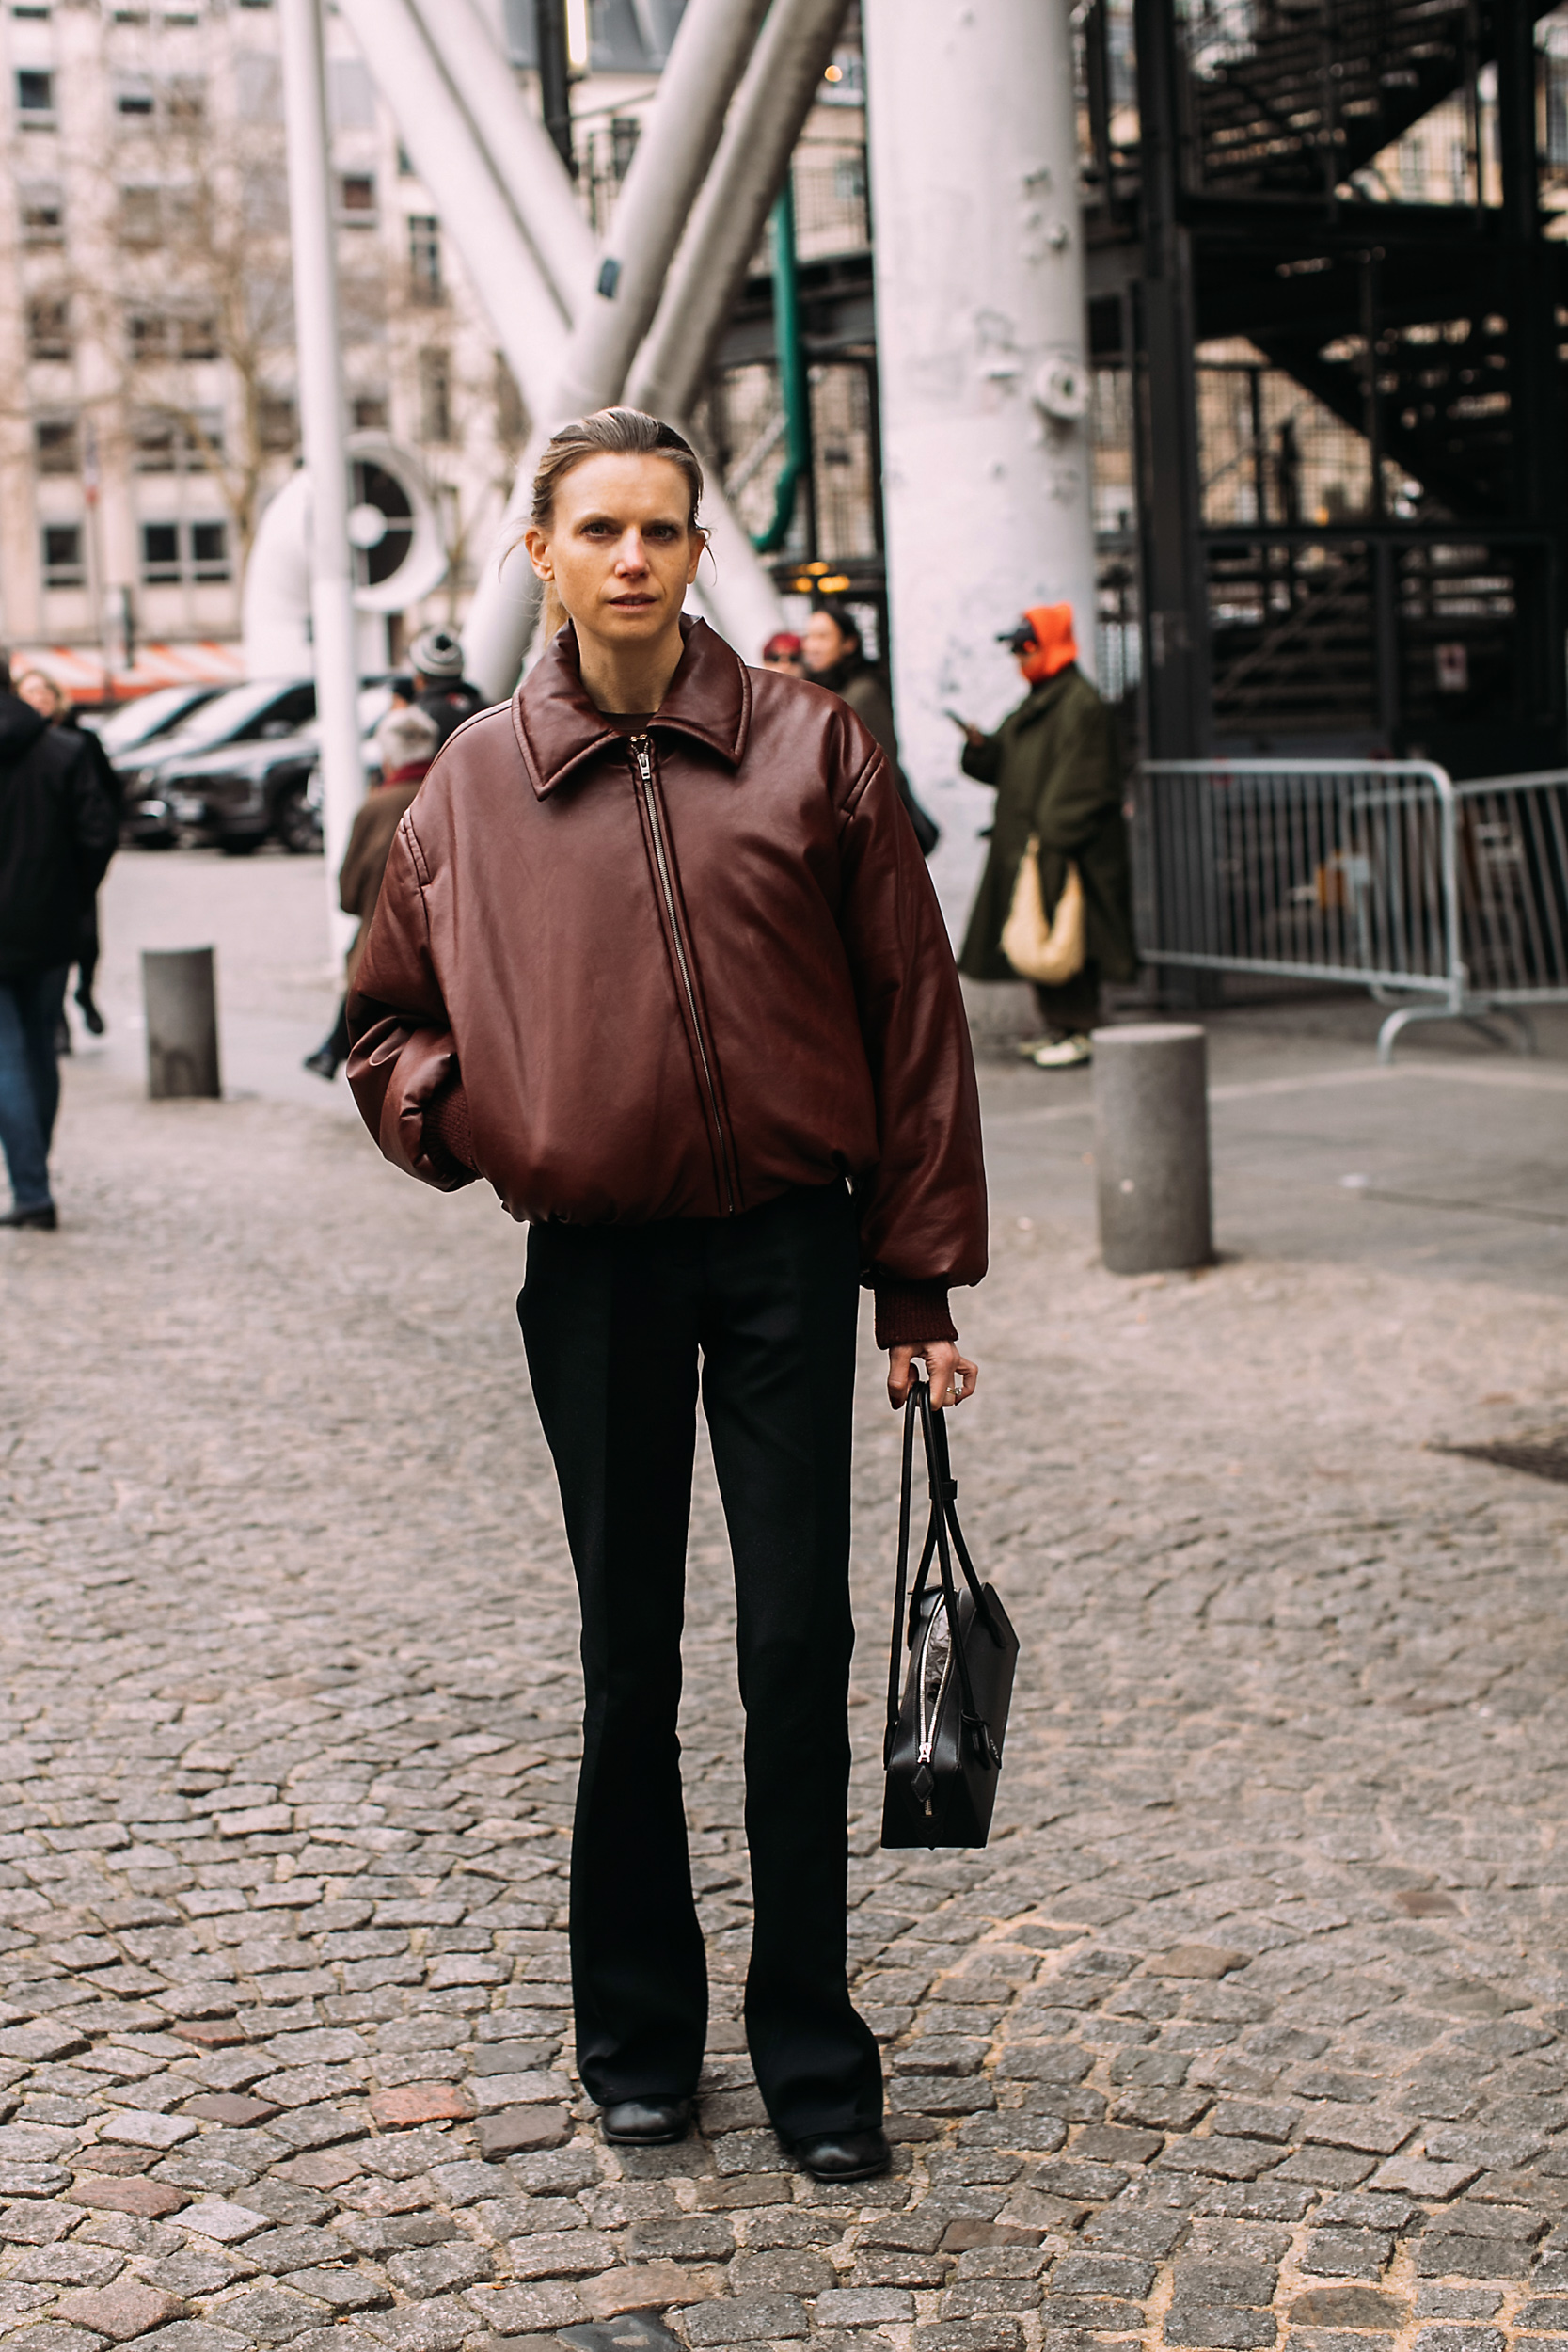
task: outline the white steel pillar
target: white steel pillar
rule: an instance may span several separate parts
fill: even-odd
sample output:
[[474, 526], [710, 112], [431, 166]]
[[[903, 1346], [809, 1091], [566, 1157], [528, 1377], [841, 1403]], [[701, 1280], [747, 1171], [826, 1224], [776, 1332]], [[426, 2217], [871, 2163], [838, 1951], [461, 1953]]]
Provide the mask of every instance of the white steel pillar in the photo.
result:
[[994, 641], [1031, 604], [1071, 601], [1084, 667], [1093, 674], [1095, 611], [1082, 253], [1069, 0], [863, 0], [893, 665], [902, 758], [913, 787], [945, 830], [934, 866], [955, 917], [978, 861], [974, 834], [990, 796], [958, 782], [961, 740], [943, 707], [990, 726], [1022, 694], [1013, 660]]
[[357, 719], [358, 675], [348, 516], [349, 506], [332, 200], [320, 0], [280, 0], [280, 41], [286, 126], [301, 432], [310, 487], [310, 603], [323, 782], [329, 931], [336, 955], [346, 953], [354, 924], [338, 908], [337, 877], [364, 787]]
[[[535, 430], [517, 474], [497, 544], [504, 547], [528, 521], [532, 474], [548, 435], [566, 420], [621, 400], [634, 357], [654, 318], [673, 256], [722, 134], [725, 116], [757, 36], [768, 0], [689, 0], [617, 203], [613, 230], [593, 288], [577, 311], [558, 380], [547, 401], [533, 407]], [[463, 628], [468, 675], [489, 693], [509, 693], [526, 654], [538, 612], [539, 584], [519, 551], [499, 570], [488, 560]], [[742, 576], [744, 628], [754, 631], [756, 612], [769, 610], [770, 587], [750, 549], [734, 545], [732, 571]]]

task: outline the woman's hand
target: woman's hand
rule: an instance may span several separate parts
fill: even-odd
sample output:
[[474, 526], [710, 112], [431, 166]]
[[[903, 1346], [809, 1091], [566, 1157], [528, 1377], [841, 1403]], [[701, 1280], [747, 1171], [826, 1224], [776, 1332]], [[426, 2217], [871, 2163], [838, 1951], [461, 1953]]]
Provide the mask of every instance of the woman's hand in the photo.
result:
[[888, 1390], [891, 1405], [895, 1411], [907, 1402], [912, 1386], [914, 1359], [923, 1360], [930, 1388], [932, 1406], [941, 1409], [958, 1404], [974, 1394], [978, 1376], [978, 1365], [961, 1357], [956, 1344], [945, 1340], [894, 1346], [889, 1353]]

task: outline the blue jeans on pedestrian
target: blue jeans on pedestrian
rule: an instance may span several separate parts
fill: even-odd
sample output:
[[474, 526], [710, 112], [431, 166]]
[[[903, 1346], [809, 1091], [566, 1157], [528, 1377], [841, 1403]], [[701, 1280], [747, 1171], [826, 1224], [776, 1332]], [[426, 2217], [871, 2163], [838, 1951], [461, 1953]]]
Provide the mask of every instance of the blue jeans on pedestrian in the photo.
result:
[[25, 1212], [52, 1205], [47, 1162], [59, 1097], [59, 1080], [55, 1043], [70, 966], [61, 964], [0, 978], [0, 1136], [16, 1209]]

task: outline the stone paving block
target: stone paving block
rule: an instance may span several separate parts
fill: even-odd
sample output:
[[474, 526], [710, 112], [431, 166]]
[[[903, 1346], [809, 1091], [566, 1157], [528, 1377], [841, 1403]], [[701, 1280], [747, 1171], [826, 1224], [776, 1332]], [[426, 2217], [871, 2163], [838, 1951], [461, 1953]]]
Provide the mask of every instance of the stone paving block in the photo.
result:
[[682, 2314], [681, 2328], [687, 2342], [695, 2347], [768, 2341], [790, 2341], [808, 2335], [809, 2325], [805, 2310], [795, 2298], [786, 2296], [746, 2296], [718, 2300], [689, 2307]]
[[552, 2106], [506, 2106], [480, 2117], [477, 2128], [478, 2142], [483, 2157], [499, 2158], [533, 2150], [549, 2149], [562, 2144], [571, 2135], [571, 2120], [562, 2108]]
[[1296, 2297], [1290, 2308], [1292, 2326], [1363, 2328], [1394, 2332], [1408, 2325], [1411, 2308], [1404, 2298], [1364, 2286], [1316, 2287]]
[[150, 2217], [160, 2217], [176, 2212], [188, 2201], [182, 2192], [169, 2185], [139, 2178], [114, 2179], [81, 2176], [67, 2193], [70, 2202], [91, 2209], [120, 2212]]
[[1174, 2346], [1207, 2348], [1207, 2352], [1261, 2352], [1277, 2341], [1277, 2328], [1274, 2317], [1267, 2311], [1218, 2306], [1209, 2308], [1196, 2305], [1171, 2308], [1165, 2315], [1163, 2327], [1164, 2344]]
[[190, 2117], [133, 2109], [122, 2111], [105, 2120], [100, 2127], [100, 2137], [109, 2141], [123, 2141], [135, 2146], [159, 2150], [170, 2149], [194, 2137], [199, 2128], [197, 2121]]
[[372, 2117], [384, 2129], [401, 2129], [427, 2124], [437, 2120], [468, 2120], [475, 2112], [473, 2097], [455, 2085], [442, 2082], [427, 2082], [404, 2085], [373, 2093], [369, 2103]]
[[103, 2287], [74, 2290], [60, 2296], [57, 2308], [63, 2317], [119, 2343], [137, 2338], [185, 2315], [186, 2306], [177, 2297], [128, 2277]]
[[474, 2315], [460, 2300], [444, 2298], [387, 2311], [363, 2313], [355, 2325], [375, 2342], [390, 2347], [392, 2352], [458, 2352], [474, 2331]]
[[523, 2334], [566, 2327], [586, 2317], [585, 2306], [576, 2288], [563, 2282], [471, 2288], [464, 2298], [471, 2312], [478, 2312], [484, 2325], [500, 2333]]
[[[46, 2321], [27, 2328], [11, 2336], [9, 2340], [14, 2345], [24, 2345], [27, 2352], [101, 2352], [105, 2338], [99, 2332]], [[213, 2352], [242, 2352], [237, 2340], [231, 2339], [226, 2346], [214, 2346]]]
[[817, 2295], [812, 2312], [816, 2328], [869, 2327], [910, 2321], [913, 2316], [913, 2296], [910, 2292], [889, 2287], [869, 2288], [854, 2287], [831, 2289]]
[[182, 2227], [226, 2245], [239, 2243], [268, 2228], [269, 2217], [250, 2207], [221, 2200], [203, 2200], [187, 2205], [181, 2217]]
[[[1024, 2338], [1019, 2321], [999, 2313], [976, 2319], [945, 2321], [918, 2327], [913, 2335], [914, 2352], [1019, 2352]], [[1051, 2343], [1050, 2336], [1041, 2340]]]

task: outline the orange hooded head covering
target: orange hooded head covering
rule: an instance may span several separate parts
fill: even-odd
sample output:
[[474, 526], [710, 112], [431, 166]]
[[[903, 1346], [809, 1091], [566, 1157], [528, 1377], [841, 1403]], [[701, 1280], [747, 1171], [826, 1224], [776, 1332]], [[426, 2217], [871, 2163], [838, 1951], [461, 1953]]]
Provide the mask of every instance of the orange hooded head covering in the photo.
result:
[[1032, 684], [1048, 680], [1076, 660], [1078, 651], [1074, 636], [1072, 608], [1069, 601], [1052, 605], [1026, 609], [1024, 618], [1033, 632], [1035, 644], [1017, 657], [1023, 677]]

